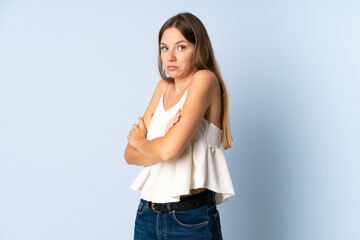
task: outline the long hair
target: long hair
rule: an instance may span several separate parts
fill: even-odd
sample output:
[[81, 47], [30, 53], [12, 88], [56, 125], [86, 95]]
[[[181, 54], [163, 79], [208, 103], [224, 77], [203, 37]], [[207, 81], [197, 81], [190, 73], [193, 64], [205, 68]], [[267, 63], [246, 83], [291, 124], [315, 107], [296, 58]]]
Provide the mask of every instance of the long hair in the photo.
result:
[[161, 28], [159, 32], [158, 44], [159, 44], [158, 66], [161, 77], [168, 81], [173, 81], [174, 79], [166, 76], [161, 59], [161, 50], [160, 43], [163, 33], [167, 28], [174, 27], [178, 29], [186, 39], [186, 40], [195, 45], [195, 49], [192, 64], [196, 71], [206, 69], [211, 71], [215, 74], [220, 85], [222, 101], [221, 117], [222, 133], [221, 140], [224, 149], [230, 148], [233, 142], [230, 129], [229, 112], [229, 106], [228, 93], [216, 62], [213, 51], [209, 36], [204, 25], [197, 17], [190, 13], [185, 12], [176, 15], [167, 20]]

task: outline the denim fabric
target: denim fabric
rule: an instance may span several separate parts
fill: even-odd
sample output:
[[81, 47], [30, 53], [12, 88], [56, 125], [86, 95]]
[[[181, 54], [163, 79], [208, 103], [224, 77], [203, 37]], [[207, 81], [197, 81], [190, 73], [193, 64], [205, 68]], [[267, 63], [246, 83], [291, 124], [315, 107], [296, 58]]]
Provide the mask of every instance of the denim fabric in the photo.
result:
[[204, 206], [199, 208], [182, 211], [176, 211], [167, 213], [165, 212], [155, 212], [147, 201], [141, 199], [137, 210], [137, 214], [135, 222], [135, 231], [134, 240], [178, 240], [182, 239], [193, 240], [222, 240], [221, 228], [220, 223], [219, 213], [214, 202], [211, 202]]

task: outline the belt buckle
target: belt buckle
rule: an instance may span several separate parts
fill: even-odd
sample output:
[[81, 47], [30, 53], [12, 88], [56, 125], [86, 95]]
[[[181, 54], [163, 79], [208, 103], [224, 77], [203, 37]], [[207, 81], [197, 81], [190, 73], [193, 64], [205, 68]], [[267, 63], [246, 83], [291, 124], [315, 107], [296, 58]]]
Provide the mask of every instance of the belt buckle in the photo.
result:
[[156, 204], [153, 202], [152, 201], [151, 206], [154, 212], [158, 213], [162, 212], [160, 211], [155, 210], [154, 206]]

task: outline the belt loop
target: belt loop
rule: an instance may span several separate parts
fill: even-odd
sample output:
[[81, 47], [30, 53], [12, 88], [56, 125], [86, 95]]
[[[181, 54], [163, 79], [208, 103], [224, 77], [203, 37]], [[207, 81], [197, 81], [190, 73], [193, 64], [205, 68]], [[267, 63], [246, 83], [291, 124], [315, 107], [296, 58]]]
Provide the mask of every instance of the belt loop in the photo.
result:
[[215, 202], [215, 192], [213, 191], [211, 191], [212, 195], [212, 201]]
[[171, 212], [170, 202], [166, 203], [166, 205], [167, 211]]

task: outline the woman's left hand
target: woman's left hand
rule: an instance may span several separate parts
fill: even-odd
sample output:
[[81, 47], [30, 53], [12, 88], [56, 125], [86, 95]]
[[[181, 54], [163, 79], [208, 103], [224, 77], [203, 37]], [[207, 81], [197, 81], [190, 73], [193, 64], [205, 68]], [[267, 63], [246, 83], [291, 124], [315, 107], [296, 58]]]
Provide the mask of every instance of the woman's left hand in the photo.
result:
[[138, 124], [132, 124], [133, 130], [130, 130], [129, 134], [127, 137], [129, 143], [132, 147], [136, 149], [136, 144], [139, 140], [148, 138], [147, 137], [147, 130], [144, 121], [142, 117], [140, 117], [138, 118], [139, 122]]

